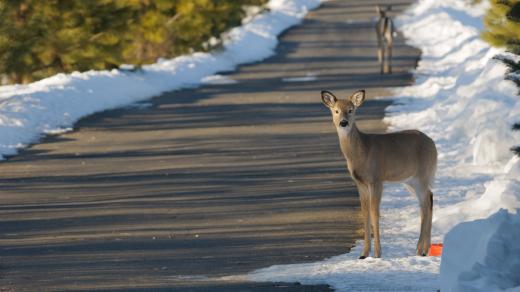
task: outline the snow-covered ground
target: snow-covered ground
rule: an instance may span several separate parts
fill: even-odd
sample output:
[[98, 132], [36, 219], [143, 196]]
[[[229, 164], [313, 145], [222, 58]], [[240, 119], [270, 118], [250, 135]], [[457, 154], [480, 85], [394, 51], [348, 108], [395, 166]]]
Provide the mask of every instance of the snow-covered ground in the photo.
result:
[[210, 53], [196, 53], [167, 60], [159, 60], [154, 64], [144, 66], [142, 71], [132, 73], [127, 70], [91, 71], [82, 73], [60, 74], [26, 85], [18, 85], [0, 86], [0, 159], [8, 155], [15, 155], [19, 149], [36, 142], [45, 134], [59, 133], [70, 130], [76, 121], [85, 116], [97, 112], [137, 102], [165, 92], [198, 85], [202, 83], [218, 84], [235, 82], [218, 75], [211, 78], [215, 73], [233, 70], [237, 65], [258, 61], [272, 55], [277, 44], [277, 36], [289, 27], [299, 23], [308, 11], [319, 5], [320, 0], [270, 0], [267, 5], [268, 11], [252, 16], [250, 12], [242, 26], [232, 29], [224, 35], [223, 50]]
[[275, 266], [253, 272], [246, 277], [251, 280], [299, 282], [307, 284], [328, 283], [338, 291], [458, 291], [520, 291], [520, 213], [515, 213], [520, 206], [520, 161], [508, 149], [520, 143], [519, 135], [510, 130], [511, 124], [520, 121], [520, 98], [516, 95], [518, 90], [512, 82], [504, 80], [506, 67], [492, 57], [498, 54], [511, 58], [512, 56], [493, 48], [479, 38], [487, 1], [478, 6], [468, 6], [469, 1], [451, 0], [420, 0], [398, 19], [398, 25], [412, 45], [420, 48], [423, 54], [415, 75], [417, 79], [415, 85], [395, 90], [395, 96], [399, 103], [389, 108], [386, 120], [392, 130], [417, 128], [425, 132], [435, 140], [439, 151], [439, 164], [434, 192], [434, 218], [432, 242], [444, 242], [443, 258], [413, 256], [419, 232], [419, 210], [417, 201], [398, 185], [391, 185], [385, 188], [382, 204], [382, 259], [357, 260], [361, 250], [361, 242], [349, 253], [315, 263]]

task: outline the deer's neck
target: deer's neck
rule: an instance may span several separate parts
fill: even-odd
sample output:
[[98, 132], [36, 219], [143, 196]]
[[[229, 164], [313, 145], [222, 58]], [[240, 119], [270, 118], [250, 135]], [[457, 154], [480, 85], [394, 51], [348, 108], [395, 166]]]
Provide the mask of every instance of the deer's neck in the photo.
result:
[[359, 163], [363, 163], [367, 154], [368, 144], [366, 134], [360, 131], [354, 123], [352, 129], [347, 133], [342, 132], [338, 132], [340, 142], [340, 146], [349, 166], [349, 170], [353, 166]]

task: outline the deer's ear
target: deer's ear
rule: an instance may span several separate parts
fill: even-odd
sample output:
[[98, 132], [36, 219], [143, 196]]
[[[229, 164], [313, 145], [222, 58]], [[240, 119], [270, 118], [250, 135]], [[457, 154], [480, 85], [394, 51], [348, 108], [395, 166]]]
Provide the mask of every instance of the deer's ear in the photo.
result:
[[376, 14], [380, 14], [381, 12], [381, 10], [380, 5], [377, 5], [375, 6]]
[[356, 107], [360, 107], [362, 104], [365, 98], [365, 90], [358, 90], [360, 91], [356, 91], [350, 98], [350, 100]]
[[330, 108], [333, 108], [337, 100], [337, 99], [331, 92], [327, 91], [322, 91], [321, 94], [322, 100], [325, 105]]

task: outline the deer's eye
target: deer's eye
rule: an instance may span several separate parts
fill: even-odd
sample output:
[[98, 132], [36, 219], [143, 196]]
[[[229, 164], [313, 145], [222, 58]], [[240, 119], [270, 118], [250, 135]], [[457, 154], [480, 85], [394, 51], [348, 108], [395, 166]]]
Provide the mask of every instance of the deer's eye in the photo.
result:
[[350, 115], [353, 111], [353, 109], [349, 109], [348, 112]]
[[334, 112], [337, 114], [339, 114], [339, 111], [337, 110]]

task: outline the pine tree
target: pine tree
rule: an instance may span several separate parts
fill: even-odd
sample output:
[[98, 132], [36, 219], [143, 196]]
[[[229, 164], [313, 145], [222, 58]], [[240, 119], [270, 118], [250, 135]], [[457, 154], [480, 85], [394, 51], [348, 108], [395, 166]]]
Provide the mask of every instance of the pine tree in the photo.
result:
[[216, 36], [233, 26], [239, 25], [244, 15], [243, 5], [260, 5], [268, 0], [94, 0], [90, 1], [78, 0], [1, 0], [0, 5], [0, 73], [17, 83], [24, 83], [39, 79], [61, 72], [83, 71], [115, 68], [124, 63], [140, 65], [155, 62], [158, 57], [169, 58], [195, 50], [208, 49], [202, 45], [210, 38]]
[[485, 30], [482, 35], [483, 39], [490, 43], [491, 45], [499, 47], [505, 47], [513, 53], [520, 54], [520, 0], [491, 0], [491, 5], [484, 19]]
[[32, 1], [2, 1], [0, 4], [0, 71], [15, 82], [22, 83], [28, 82], [32, 80], [32, 72], [43, 65], [32, 53], [34, 46], [37, 45], [37, 41], [43, 34], [43, 28], [39, 25], [40, 19], [39, 15], [34, 15], [31, 10]]
[[[520, 55], [520, 0], [499, 0], [491, 2], [491, 6], [484, 19], [486, 30], [482, 35], [483, 39], [490, 43], [491, 45], [499, 47], [504, 47], [512, 53], [515, 54]], [[517, 72], [520, 70], [520, 62], [516, 62], [508, 58], [499, 58], [508, 68], [508, 73]], [[516, 146], [510, 149], [518, 156], [520, 156], [520, 146]], [[520, 123], [515, 123], [512, 128], [513, 131], [520, 131]], [[517, 86], [520, 87], [520, 81], [515, 78], [506, 78], [516, 83]]]
[[[516, 147], [512, 147], [511, 150], [514, 153], [518, 156], [520, 157], [520, 146], [514, 146]], [[520, 131], [520, 123], [516, 123], [512, 126], [512, 130], [515, 131]]]

